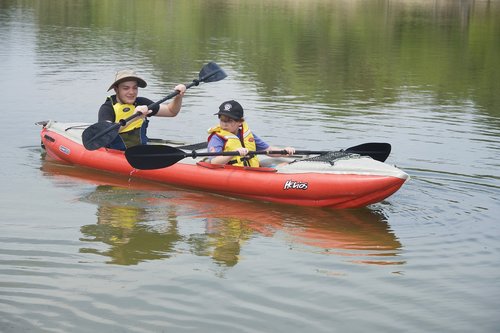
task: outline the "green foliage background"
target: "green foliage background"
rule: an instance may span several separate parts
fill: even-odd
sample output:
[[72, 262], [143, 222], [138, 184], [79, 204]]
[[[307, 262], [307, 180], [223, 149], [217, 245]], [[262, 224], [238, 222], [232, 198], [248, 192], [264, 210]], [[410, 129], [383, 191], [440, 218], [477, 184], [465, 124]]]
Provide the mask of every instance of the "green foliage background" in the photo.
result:
[[101, 55], [113, 53], [120, 57], [142, 57], [141, 61], [149, 62], [159, 74], [174, 77], [189, 77], [184, 70], [213, 59], [221, 64], [229, 64], [241, 73], [250, 73], [261, 93], [273, 98], [290, 95], [309, 101], [334, 105], [359, 100], [374, 104], [391, 103], [405, 93], [423, 93], [444, 104], [459, 100], [472, 102], [479, 109], [496, 116], [500, 115], [500, 1], [402, 1], [380, 0], [367, 1], [231, 0], [202, 0], [184, 1], [150, 0], [137, 1], [129, 0], [3, 0], [0, 4], [3, 15], [7, 15], [11, 3], [22, 4], [28, 14], [33, 14], [39, 29], [39, 51], [55, 52], [59, 49], [74, 49], [75, 57], [87, 56], [90, 61], [98, 62]]

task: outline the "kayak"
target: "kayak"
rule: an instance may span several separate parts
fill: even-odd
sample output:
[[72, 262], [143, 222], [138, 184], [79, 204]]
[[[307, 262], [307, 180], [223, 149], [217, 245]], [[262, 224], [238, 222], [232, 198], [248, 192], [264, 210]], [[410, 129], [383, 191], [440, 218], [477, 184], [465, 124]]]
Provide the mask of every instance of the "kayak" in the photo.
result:
[[306, 156], [281, 158], [261, 157], [262, 167], [256, 168], [225, 165], [214, 165], [206, 162], [203, 157], [187, 158], [165, 168], [150, 170], [139, 170], [130, 165], [123, 151], [101, 148], [94, 150], [87, 150], [82, 144], [82, 133], [91, 124], [79, 123], [66, 123], [52, 121], [39, 122], [43, 127], [40, 134], [42, 146], [46, 151], [48, 157], [61, 162], [115, 174], [215, 193], [233, 197], [301, 206], [328, 207], [337, 209], [358, 208], [382, 201], [398, 191], [409, 178], [408, 174], [394, 166], [375, 160], [370, 157], [339, 151], [327, 158]]

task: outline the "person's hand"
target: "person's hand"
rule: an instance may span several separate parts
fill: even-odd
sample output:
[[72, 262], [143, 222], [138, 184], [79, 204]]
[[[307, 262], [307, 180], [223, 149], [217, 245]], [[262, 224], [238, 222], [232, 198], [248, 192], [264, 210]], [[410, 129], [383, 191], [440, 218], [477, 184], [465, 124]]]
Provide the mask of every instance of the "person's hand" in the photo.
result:
[[178, 84], [174, 89], [174, 90], [179, 91], [179, 95], [182, 96], [184, 96], [186, 90], [186, 86], [183, 84]]
[[135, 108], [135, 111], [138, 112], [142, 113], [143, 116], [147, 116], [148, 114], [152, 112], [152, 110], [149, 110], [147, 105], [140, 105]]
[[291, 147], [285, 147], [284, 149], [288, 154], [289, 155], [293, 155], [295, 152], [295, 148]]
[[248, 149], [246, 148], [238, 148], [237, 151], [239, 152], [240, 156], [244, 156], [248, 154]]

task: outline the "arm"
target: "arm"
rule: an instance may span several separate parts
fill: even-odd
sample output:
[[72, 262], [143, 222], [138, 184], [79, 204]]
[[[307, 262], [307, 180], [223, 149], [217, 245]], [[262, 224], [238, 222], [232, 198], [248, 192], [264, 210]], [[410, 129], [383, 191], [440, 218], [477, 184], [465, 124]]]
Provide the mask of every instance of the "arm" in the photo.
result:
[[[210, 161], [210, 163], [215, 164], [226, 164], [235, 156], [215, 156], [217, 157], [213, 157]], [[244, 156], [248, 154], [248, 149], [246, 148], [239, 148], [235, 151], [238, 151], [240, 155], [240, 156]]]
[[98, 113], [98, 121], [100, 122], [102, 121], [106, 121], [114, 123], [115, 119], [115, 114], [112, 106], [110, 102], [108, 101], [101, 105], [101, 106]]
[[[278, 147], [271, 147], [271, 146], [267, 148], [266, 151], [277, 150], [284, 150], [286, 151], [288, 156], [293, 155], [295, 152], [295, 148], [291, 147], [280, 148]], [[276, 157], [280, 157], [284, 155], [278, 154], [269, 154], [268, 156]]]
[[180, 112], [182, 105], [182, 100], [186, 90], [186, 86], [182, 84], [180, 84], [175, 87], [175, 91], [179, 91], [179, 93], [170, 103], [166, 104], [161, 104], [159, 110], [156, 114], [156, 116], [165, 117], [175, 117]]
[[[140, 104], [135, 108], [136, 112], [141, 112], [143, 115], [143, 117], [150, 116], [171, 117], [175, 117], [180, 111], [182, 104], [182, 99], [186, 89], [186, 87], [182, 84], [175, 86], [175, 90], [179, 91], [179, 94], [175, 96], [172, 102], [168, 104], [160, 104], [157, 108], [152, 110], [148, 110], [148, 105], [154, 103], [148, 99], [140, 97], [137, 98], [138, 102], [140, 98]], [[149, 101], [146, 104], [145, 101]]]
[[[223, 151], [224, 141], [220, 138], [215, 135], [213, 135], [208, 143], [208, 145], [207, 150], [212, 153], [218, 152], [222, 152]], [[215, 164], [226, 164], [235, 156], [215, 156], [210, 159], [210, 163]], [[240, 156], [244, 156], [248, 153], [248, 149], [244, 148], [240, 148], [237, 150], [240, 154]]]
[[[287, 147], [283, 148], [273, 147], [269, 146], [267, 143], [254, 133], [253, 135], [255, 140], [257, 150], [263, 150], [267, 151], [276, 150], [286, 150], [288, 154], [288, 155], [292, 155], [295, 153], [295, 149], [292, 147]], [[274, 157], [279, 157], [284, 156], [280, 154], [278, 155], [272, 154], [268, 155]]]

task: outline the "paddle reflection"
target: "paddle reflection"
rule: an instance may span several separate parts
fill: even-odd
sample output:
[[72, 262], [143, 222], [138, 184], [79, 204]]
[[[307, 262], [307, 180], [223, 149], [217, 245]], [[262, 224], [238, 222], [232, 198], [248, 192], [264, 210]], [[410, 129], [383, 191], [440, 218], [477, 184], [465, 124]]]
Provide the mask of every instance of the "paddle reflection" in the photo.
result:
[[369, 209], [345, 210], [334, 210], [288, 206], [247, 201], [191, 191], [103, 174], [85, 169], [44, 161], [41, 168], [44, 174], [67, 185], [68, 178], [96, 185], [93, 191], [82, 196], [80, 200], [97, 205], [97, 223], [81, 226], [82, 242], [109, 245], [104, 251], [100, 246], [82, 248], [80, 252], [99, 254], [110, 258], [109, 264], [133, 265], [143, 261], [168, 258], [175, 254], [186, 250], [198, 256], [208, 256], [219, 266], [232, 267], [239, 262], [242, 248], [251, 239], [257, 237], [270, 237], [286, 244], [290, 249], [345, 257], [347, 261], [364, 264], [391, 265], [405, 264], [397, 258], [402, 246], [390, 229], [383, 213]]

